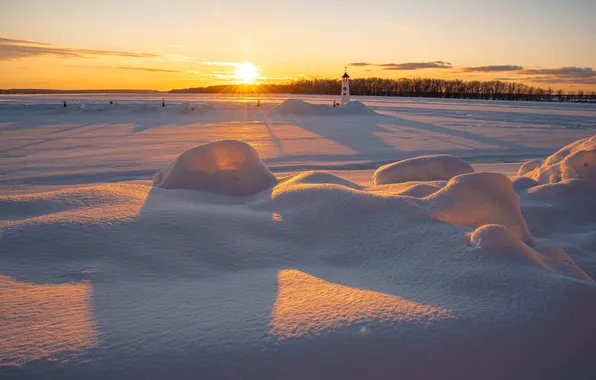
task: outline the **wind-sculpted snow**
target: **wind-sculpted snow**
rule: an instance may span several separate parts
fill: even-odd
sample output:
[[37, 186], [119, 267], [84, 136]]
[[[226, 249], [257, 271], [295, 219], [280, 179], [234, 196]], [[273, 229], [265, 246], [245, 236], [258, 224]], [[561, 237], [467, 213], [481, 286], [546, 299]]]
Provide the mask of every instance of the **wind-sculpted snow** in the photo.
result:
[[583, 139], [570, 144], [562, 148], [554, 154], [550, 156], [539, 166], [523, 175], [530, 177], [543, 184], [556, 183], [564, 180], [580, 178], [590, 182], [596, 184], [596, 135]]
[[431, 156], [425, 156], [408, 159], [383, 166], [376, 170], [373, 177], [374, 184], [378, 185], [414, 181], [448, 180], [458, 175], [475, 172], [469, 164], [454, 156], [446, 155], [433, 155]]
[[511, 230], [516, 237], [530, 244], [535, 242], [520, 211], [519, 198], [512, 186], [512, 182], [504, 175], [497, 173], [472, 173], [458, 176], [451, 179], [444, 188], [430, 196], [428, 200], [430, 204], [431, 216], [435, 219], [452, 224], [476, 227], [488, 223], [502, 224]]
[[152, 184], [156, 187], [170, 189], [185, 189], [207, 191], [229, 195], [245, 196], [255, 194], [273, 186], [277, 181], [275, 177], [260, 159], [256, 150], [248, 144], [240, 141], [224, 140], [195, 147], [184, 152], [166, 169], [161, 171], [154, 176]]
[[[538, 378], [543, 379], [588, 379], [596, 372], [596, 286], [594, 282], [594, 235], [580, 226], [596, 222], [589, 210], [595, 200], [589, 182], [580, 179], [526, 188], [517, 195], [510, 179], [499, 173], [472, 173], [457, 175], [447, 181], [419, 181], [369, 186], [328, 173], [313, 171], [275, 179], [251, 145], [238, 141], [222, 141], [189, 149], [154, 177], [154, 187], [138, 184], [102, 184], [41, 193], [0, 196], [0, 310], [3, 322], [0, 336], [0, 378], [94, 378], [317, 379], [457, 378], [470, 379]], [[582, 235], [580, 249], [567, 243], [569, 232]], [[575, 215], [564, 217], [564, 210], [573, 210]]]
[[559, 249], [555, 251], [549, 250], [544, 254], [539, 253], [527, 245], [521, 240], [514, 233], [504, 226], [495, 224], [488, 224], [478, 228], [469, 236], [471, 244], [480, 249], [507, 255], [516, 256], [532, 265], [536, 265], [550, 271], [567, 275], [586, 281], [595, 282], [584, 271], [580, 269], [564, 250]]

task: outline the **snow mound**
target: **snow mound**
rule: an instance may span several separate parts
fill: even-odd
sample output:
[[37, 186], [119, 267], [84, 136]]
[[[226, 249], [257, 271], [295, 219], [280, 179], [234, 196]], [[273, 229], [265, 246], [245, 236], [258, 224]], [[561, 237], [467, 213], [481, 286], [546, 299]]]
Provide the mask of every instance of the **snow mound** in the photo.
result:
[[464, 161], [454, 156], [448, 155], [429, 155], [408, 159], [385, 165], [376, 170], [373, 177], [374, 186], [379, 185], [415, 181], [448, 180], [460, 174], [473, 173], [474, 169]]
[[518, 193], [536, 186], [540, 185], [540, 183], [533, 179], [528, 177], [522, 176], [518, 177], [513, 180], [513, 186], [514, 190]]
[[551, 248], [545, 249], [543, 253], [538, 252], [527, 245], [522, 241], [511, 231], [504, 226], [495, 224], [480, 226], [474, 232], [469, 235], [470, 242], [472, 246], [488, 251], [496, 251], [522, 258], [548, 271], [594, 283], [594, 280], [578, 267], [565, 251], [560, 248]]
[[171, 189], [185, 189], [211, 192], [234, 196], [246, 196], [258, 193], [274, 186], [277, 182], [276, 178], [261, 160], [256, 150], [250, 145], [241, 141], [231, 140], [223, 140], [198, 146], [185, 151], [172, 162], [168, 168], [157, 173], [153, 178], [153, 186], [158, 188]]
[[530, 160], [532, 161], [527, 161], [522, 164], [519, 169], [517, 173], [517, 176], [522, 176], [538, 167], [542, 166], [543, 160]]
[[359, 101], [350, 101], [344, 105], [336, 108], [340, 113], [353, 114], [377, 114], [377, 113]]
[[516, 237], [530, 244], [534, 244], [534, 240], [521, 213], [519, 199], [508, 177], [499, 173], [484, 172], [459, 175], [451, 179], [445, 187], [428, 197], [431, 216], [434, 219], [448, 223], [458, 225], [477, 227], [486, 224], [500, 224], [505, 226], [514, 233]]
[[525, 176], [532, 178], [541, 183], [545, 184], [558, 182], [569, 179], [579, 178], [596, 184], [596, 135], [579, 140], [564, 147], [549, 157], [538, 167], [526, 173]]
[[318, 104], [310, 103], [300, 99], [288, 99], [271, 109], [272, 112], [283, 114], [302, 115], [326, 115], [349, 114], [365, 115], [370, 114], [377, 114], [374, 111], [359, 101], [353, 101], [341, 106], [336, 107], [326, 104]]
[[511, 231], [504, 226], [496, 224], [488, 224], [477, 228], [474, 232], [470, 234], [470, 243], [475, 247], [488, 250], [499, 250], [517, 252], [522, 253], [532, 249], [521, 240]]

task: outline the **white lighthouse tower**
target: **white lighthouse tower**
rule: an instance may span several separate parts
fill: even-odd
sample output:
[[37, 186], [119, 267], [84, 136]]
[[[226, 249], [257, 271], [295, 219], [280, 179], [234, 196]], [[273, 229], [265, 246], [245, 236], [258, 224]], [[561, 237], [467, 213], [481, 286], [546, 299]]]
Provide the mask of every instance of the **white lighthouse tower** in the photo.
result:
[[350, 78], [348, 74], [347, 73], [347, 66], [345, 66], [345, 71], [342, 77], [342, 83], [341, 100], [339, 104], [344, 105], [350, 101], [350, 91], [349, 86]]

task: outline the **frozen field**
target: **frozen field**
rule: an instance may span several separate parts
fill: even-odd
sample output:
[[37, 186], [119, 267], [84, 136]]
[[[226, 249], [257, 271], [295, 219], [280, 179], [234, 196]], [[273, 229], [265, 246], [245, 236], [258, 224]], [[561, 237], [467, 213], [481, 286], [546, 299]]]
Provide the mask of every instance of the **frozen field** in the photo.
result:
[[593, 105], [378, 98], [364, 98], [340, 108], [328, 107], [334, 97], [262, 98], [262, 108], [256, 108], [256, 98], [216, 96], [166, 96], [166, 107], [161, 107], [161, 96], [97, 95], [0, 97], [0, 379], [115, 379], [596, 379], [596, 137], [596, 109]]
[[[596, 127], [596, 109], [593, 105], [384, 98], [365, 98], [364, 103], [380, 115], [364, 114], [358, 110], [348, 114], [325, 115], [315, 110], [286, 109], [287, 112], [269, 112], [270, 108], [282, 102], [288, 96], [262, 97], [262, 108], [256, 108], [256, 98], [213, 96], [166, 95], [167, 107], [160, 107], [162, 95], [96, 95], [92, 96], [46, 96], [0, 97], [0, 193], [24, 186], [28, 192], [32, 185], [57, 185], [119, 181], [127, 179], [148, 179], [184, 150], [200, 144], [222, 139], [239, 139], [253, 145], [273, 172], [334, 169], [374, 169], [382, 164], [417, 155], [441, 153], [453, 153], [471, 162], [517, 162], [550, 154], [563, 145], [593, 134]], [[309, 97], [307, 101], [330, 104], [335, 97]], [[64, 98], [71, 105], [67, 108], [60, 107]]]

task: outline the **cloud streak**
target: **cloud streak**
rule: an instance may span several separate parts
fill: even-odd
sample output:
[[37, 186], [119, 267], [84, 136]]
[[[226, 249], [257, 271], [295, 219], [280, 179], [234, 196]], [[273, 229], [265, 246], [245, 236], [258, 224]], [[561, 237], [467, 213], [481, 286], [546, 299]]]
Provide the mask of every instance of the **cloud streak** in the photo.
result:
[[577, 67], [571, 66], [569, 67], [564, 67], [552, 69], [527, 69], [519, 71], [517, 74], [529, 76], [523, 79], [535, 82], [556, 83], [596, 84], [596, 70], [589, 67]]
[[117, 69], [126, 70], [139, 71], [152, 72], [173, 73], [182, 73], [185, 71], [179, 70], [170, 69], [150, 68], [140, 67], [120, 66], [116, 66]]
[[506, 72], [523, 70], [523, 66], [513, 65], [488, 65], [486, 66], [466, 67], [462, 68], [462, 71], [467, 72]]
[[14, 39], [0, 37], [0, 60], [15, 60], [32, 58], [45, 56], [62, 59], [85, 58], [100, 56], [114, 56], [134, 58], [160, 58], [161, 56], [156, 54], [109, 50], [89, 49], [66, 47], [40, 42]]
[[379, 67], [383, 70], [394, 70], [399, 71], [427, 69], [449, 69], [453, 68], [452, 63], [444, 61], [432, 61], [430, 62], [424, 62], [394, 63], [390, 63], [376, 64], [372, 63], [360, 62], [350, 63], [349, 66], [362, 67], [366, 67], [370, 66]]

